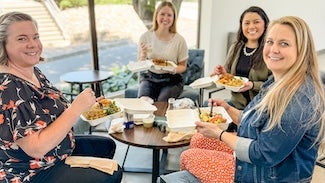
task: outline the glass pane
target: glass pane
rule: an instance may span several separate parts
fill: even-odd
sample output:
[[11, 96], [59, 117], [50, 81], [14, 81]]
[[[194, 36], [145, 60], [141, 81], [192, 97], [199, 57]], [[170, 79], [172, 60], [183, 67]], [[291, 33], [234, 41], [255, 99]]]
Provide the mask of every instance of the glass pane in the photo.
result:
[[[52, 83], [61, 89], [70, 90], [70, 85], [59, 80], [60, 76], [65, 73], [73, 71], [86, 70], [93, 70], [91, 47], [91, 43], [89, 23], [89, 13], [88, 4], [83, 4], [79, 7], [61, 9], [51, 0], [40, 1], [20, 0], [5, 3], [1, 3], [1, 13], [18, 10], [30, 14], [38, 23], [40, 37], [44, 46], [43, 53], [43, 57], [47, 60], [38, 65]], [[136, 61], [137, 57], [137, 43], [141, 34], [147, 30], [146, 26], [136, 13], [130, 0], [128, 3], [120, 4], [95, 4], [95, 11], [97, 38], [99, 69], [102, 71], [111, 71], [117, 76], [104, 86], [108, 89], [107, 90], [117, 91], [125, 88], [130, 73], [116, 74], [118, 72], [126, 70], [126, 65], [131, 61]], [[183, 0], [180, 9], [178, 23], [178, 32], [185, 37], [189, 48], [196, 48], [198, 12], [198, 0]]]

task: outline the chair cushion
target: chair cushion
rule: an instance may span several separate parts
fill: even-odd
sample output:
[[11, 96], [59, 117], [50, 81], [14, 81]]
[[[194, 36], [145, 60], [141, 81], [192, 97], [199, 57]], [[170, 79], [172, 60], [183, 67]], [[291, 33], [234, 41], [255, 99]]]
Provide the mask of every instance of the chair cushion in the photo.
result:
[[112, 159], [114, 156], [116, 148], [116, 144], [111, 138], [102, 136], [92, 135], [75, 135], [75, 140], [76, 146], [72, 154], [74, 155], [83, 156], [91, 156], [104, 158], [108, 158]]
[[199, 89], [194, 89], [191, 87], [187, 85], [185, 85], [184, 88], [183, 92], [181, 94], [178, 98], [189, 98], [194, 101], [198, 100], [199, 102]]
[[136, 86], [125, 89], [125, 94], [124, 92], [125, 96], [123, 97], [128, 98], [137, 98], [138, 94], [139, 85], [138, 87], [138, 85]]
[[194, 49], [190, 49], [188, 55], [189, 53], [189, 56], [187, 66], [187, 70], [183, 73], [183, 77], [185, 85], [188, 85], [195, 81], [197, 79], [202, 77], [203, 76], [204, 68], [204, 50]]

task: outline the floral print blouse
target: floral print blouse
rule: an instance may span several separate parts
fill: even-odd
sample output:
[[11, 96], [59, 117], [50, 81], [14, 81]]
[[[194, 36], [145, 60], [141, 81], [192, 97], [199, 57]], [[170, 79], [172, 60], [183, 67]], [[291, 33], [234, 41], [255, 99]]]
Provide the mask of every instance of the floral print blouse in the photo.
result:
[[72, 130], [68, 133], [61, 143], [50, 151], [41, 159], [36, 159], [27, 155], [15, 142], [15, 140], [27, 136], [45, 128], [49, 125], [68, 107], [69, 103], [63, 96], [61, 92], [50, 83], [39, 69], [35, 66], [34, 72], [40, 83], [41, 87], [39, 88], [29, 82], [9, 73], [0, 73], [0, 104], [1, 108], [0, 113], [0, 182], [10, 182], [14, 183], [25, 182], [29, 182], [32, 176], [52, 166], [56, 163], [63, 160], [72, 153], [74, 146], [74, 140]]

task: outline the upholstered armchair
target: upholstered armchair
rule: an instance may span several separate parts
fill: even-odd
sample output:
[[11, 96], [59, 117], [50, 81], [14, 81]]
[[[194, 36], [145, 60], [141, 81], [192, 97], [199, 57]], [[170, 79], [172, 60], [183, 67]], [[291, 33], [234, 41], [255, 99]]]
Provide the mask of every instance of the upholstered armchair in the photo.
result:
[[[177, 98], [189, 98], [193, 100], [193, 101], [198, 100], [200, 100], [200, 93], [199, 89], [194, 89], [188, 85], [190, 84], [197, 79], [203, 77], [204, 71], [204, 50], [198, 49], [189, 49], [189, 56], [187, 64], [187, 70], [183, 74], [184, 83], [185, 83], [184, 89], [180, 96]], [[125, 90], [125, 98], [137, 98], [138, 94], [138, 86], [134, 86], [136, 87], [129, 88]]]

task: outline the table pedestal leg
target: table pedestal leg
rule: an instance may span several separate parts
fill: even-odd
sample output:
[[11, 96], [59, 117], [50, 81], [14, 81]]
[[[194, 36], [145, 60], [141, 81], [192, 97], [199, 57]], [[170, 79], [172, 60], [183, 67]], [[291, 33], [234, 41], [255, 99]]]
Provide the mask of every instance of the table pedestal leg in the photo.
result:
[[160, 169], [159, 165], [160, 163], [159, 159], [160, 153], [160, 149], [153, 149], [153, 157], [152, 161], [153, 165], [152, 174], [152, 183], [156, 183], [158, 176], [159, 178]]

